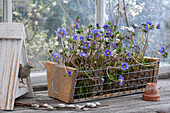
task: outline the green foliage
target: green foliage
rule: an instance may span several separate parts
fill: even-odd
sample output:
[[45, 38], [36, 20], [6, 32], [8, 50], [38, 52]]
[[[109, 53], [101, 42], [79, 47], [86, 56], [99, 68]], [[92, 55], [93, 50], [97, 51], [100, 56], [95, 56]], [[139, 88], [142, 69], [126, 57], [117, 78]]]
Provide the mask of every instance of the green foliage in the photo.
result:
[[83, 28], [79, 27], [76, 32], [78, 33], [76, 34], [80, 34], [83, 33]]
[[169, 53], [165, 52], [163, 54], [163, 58], [167, 58], [168, 54]]

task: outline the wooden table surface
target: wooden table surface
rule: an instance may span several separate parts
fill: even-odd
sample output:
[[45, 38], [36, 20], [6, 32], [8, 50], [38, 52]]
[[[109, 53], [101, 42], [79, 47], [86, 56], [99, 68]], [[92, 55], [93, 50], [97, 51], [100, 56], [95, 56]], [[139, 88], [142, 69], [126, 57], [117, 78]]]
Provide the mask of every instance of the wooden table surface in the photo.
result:
[[[74, 113], [78, 112], [93, 113], [157, 113], [158, 110], [161, 110], [165, 112], [166, 113], [170, 113], [170, 79], [161, 79], [159, 80], [158, 81], [158, 86], [161, 97], [161, 100], [156, 102], [145, 101], [141, 99], [142, 95], [143, 94], [139, 94], [127, 96], [117, 97], [115, 98], [105, 99], [97, 101], [91, 101], [94, 102], [99, 102], [103, 105], [109, 105], [109, 106], [97, 108], [91, 108], [87, 111], [71, 109], [64, 109], [50, 110], [52, 111], [46, 110], [37, 110], [26, 107], [25, 108], [23, 107], [15, 106], [14, 112], [13, 110], [12, 113], [39, 113], [39, 112], [44, 113]], [[63, 103], [61, 101], [51, 98], [48, 97], [47, 91], [39, 91], [35, 92], [35, 97], [33, 98], [20, 98], [16, 100], [16, 102], [31, 103], [44, 104], [46, 103], [50, 105], [55, 105], [59, 103]], [[0, 111], [0, 113], [2, 112], [5, 113], [10, 113], [12, 112], [6, 111]], [[79, 103], [77, 104], [83, 105], [87, 103], [87, 102], [83, 103]]]

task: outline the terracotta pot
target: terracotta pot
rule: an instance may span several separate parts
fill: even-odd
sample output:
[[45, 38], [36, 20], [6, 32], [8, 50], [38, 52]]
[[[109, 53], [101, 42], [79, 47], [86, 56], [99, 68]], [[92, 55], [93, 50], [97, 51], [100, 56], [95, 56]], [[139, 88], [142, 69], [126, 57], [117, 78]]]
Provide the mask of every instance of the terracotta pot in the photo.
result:
[[160, 95], [158, 91], [157, 84], [155, 83], [147, 83], [145, 90], [145, 91], [142, 96], [143, 101], [144, 100], [151, 101], [159, 101], [160, 99]]

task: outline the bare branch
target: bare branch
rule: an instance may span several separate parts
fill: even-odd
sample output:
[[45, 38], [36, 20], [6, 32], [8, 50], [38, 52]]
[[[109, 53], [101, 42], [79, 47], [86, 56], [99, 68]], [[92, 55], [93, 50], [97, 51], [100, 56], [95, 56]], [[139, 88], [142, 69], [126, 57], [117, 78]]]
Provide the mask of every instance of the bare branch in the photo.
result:
[[127, 17], [126, 9], [125, 0], [123, 0], [123, 6], [125, 18], [128, 28], [129, 26], [129, 25]]

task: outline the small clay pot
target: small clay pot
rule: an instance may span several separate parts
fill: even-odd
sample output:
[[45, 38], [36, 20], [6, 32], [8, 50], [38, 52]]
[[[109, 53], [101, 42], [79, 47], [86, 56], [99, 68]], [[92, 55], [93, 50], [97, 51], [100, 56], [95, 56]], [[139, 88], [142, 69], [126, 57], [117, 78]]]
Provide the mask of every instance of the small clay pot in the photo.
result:
[[157, 84], [155, 83], [147, 83], [145, 90], [145, 91], [142, 96], [143, 101], [144, 100], [151, 101], [159, 101], [160, 99], [160, 95], [158, 91]]

